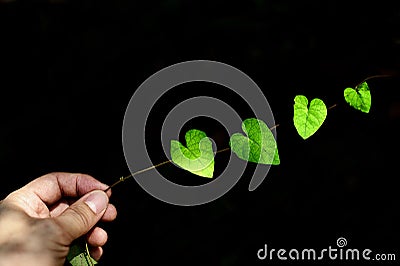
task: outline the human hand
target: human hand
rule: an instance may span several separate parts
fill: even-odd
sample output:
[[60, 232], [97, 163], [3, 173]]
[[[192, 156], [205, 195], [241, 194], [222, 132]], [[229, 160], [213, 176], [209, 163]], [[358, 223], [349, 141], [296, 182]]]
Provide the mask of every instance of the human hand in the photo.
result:
[[91, 256], [96, 260], [100, 259], [103, 252], [102, 246], [107, 242], [107, 233], [101, 228], [95, 226], [98, 221], [111, 221], [115, 219], [117, 213], [115, 207], [109, 203], [110, 189], [105, 194], [104, 190], [109, 187], [88, 175], [68, 173], [51, 173], [38, 178], [8, 195], [0, 204], [0, 265], [63, 265], [69, 251], [69, 247], [72, 241], [86, 234], [86, 239], [90, 249]]

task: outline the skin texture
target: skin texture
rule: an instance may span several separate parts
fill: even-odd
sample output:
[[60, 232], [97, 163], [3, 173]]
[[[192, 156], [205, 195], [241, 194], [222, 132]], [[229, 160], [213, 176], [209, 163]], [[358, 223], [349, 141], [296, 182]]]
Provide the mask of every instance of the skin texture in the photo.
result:
[[5, 199], [0, 202], [0, 265], [64, 265], [71, 242], [81, 236], [85, 236], [90, 248], [91, 256], [98, 261], [103, 253], [102, 246], [107, 242], [107, 232], [95, 225], [100, 221], [105, 222], [115, 220], [117, 213], [116, 208], [108, 202], [112, 191], [103, 192], [109, 187], [88, 175], [76, 173], [51, 173], [33, 180], [23, 187], [9, 194]]

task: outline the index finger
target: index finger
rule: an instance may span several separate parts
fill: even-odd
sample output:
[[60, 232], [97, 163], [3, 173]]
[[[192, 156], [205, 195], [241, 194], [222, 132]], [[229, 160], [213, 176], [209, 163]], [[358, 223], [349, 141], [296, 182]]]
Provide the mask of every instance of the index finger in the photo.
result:
[[[40, 177], [32, 181], [23, 187], [23, 189], [33, 192], [37, 196], [47, 205], [54, 204], [62, 198], [67, 197], [80, 197], [85, 194], [91, 191], [96, 189], [103, 190], [107, 189], [109, 186], [101, 182], [89, 175], [79, 173], [53, 172]], [[107, 193], [109, 197], [112, 193], [108, 191]]]

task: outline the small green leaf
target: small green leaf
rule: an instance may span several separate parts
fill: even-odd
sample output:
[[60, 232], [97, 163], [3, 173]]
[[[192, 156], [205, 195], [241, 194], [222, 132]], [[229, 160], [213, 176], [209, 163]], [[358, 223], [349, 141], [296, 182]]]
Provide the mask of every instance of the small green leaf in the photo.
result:
[[363, 112], [368, 113], [370, 109], [371, 105], [371, 96], [369, 88], [366, 82], [361, 83], [363, 84], [358, 85], [355, 89], [351, 88], [346, 88], [344, 91], [344, 97], [347, 103], [354, 108]]
[[214, 154], [211, 141], [204, 132], [196, 129], [193, 129], [186, 132], [185, 137], [187, 147], [183, 146], [179, 141], [175, 140], [171, 140], [171, 148], [170, 152], [172, 160], [175, 164], [184, 169], [196, 175], [209, 178], [213, 178], [214, 164]]
[[305, 96], [301, 95], [297, 95], [294, 100], [295, 104], [294, 105], [294, 114], [293, 121], [296, 129], [298, 133], [303, 139], [307, 139], [317, 131], [323, 123], [327, 115], [327, 110], [326, 106], [323, 101], [317, 98], [313, 99], [310, 104], [308, 109], [308, 100]]
[[240, 133], [235, 133], [231, 136], [229, 144], [232, 150], [240, 159], [248, 161], [262, 164], [266, 164], [279, 165], [280, 163], [276, 141], [271, 131], [263, 121], [255, 118], [250, 118], [243, 121], [242, 126], [242, 131], [249, 137], [247, 137]]
[[67, 256], [67, 260], [71, 266], [92, 266], [98, 263], [90, 256], [87, 243], [82, 239], [78, 239], [70, 246], [70, 250]]

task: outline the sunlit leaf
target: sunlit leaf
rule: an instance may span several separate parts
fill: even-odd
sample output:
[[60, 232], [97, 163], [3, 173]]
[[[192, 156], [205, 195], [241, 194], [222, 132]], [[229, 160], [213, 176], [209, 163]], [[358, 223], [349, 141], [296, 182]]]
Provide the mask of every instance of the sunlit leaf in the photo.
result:
[[298, 133], [303, 139], [307, 139], [312, 135], [320, 128], [324, 121], [327, 115], [327, 110], [326, 106], [323, 101], [317, 98], [313, 99], [308, 108], [308, 100], [305, 96], [301, 95], [297, 95], [294, 100], [294, 114], [293, 121], [296, 129]]
[[362, 84], [358, 85], [355, 89], [351, 88], [346, 88], [344, 91], [344, 97], [347, 103], [354, 108], [360, 111], [367, 113], [369, 112], [371, 105], [371, 96], [369, 88], [367, 83], [363, 82]]
[[90, 255], [88, 249], [87, 243], [82, 239], [78, 239], [71, 245], [70, 250], [67, 256], [67, 261], [70, 265], [75, 266], [91, 266], [97, 264], [97, 260], [96, 262]]
[[214, 170], [214, 154], [211, 141], [204, 132], [196, 129], [192, 129], [187, 131], [185, 135], [186, 147], [176, 140], [171, 140], [171, 148], [170, 152], [173, 163], [186, 170], [192, 173], [203, 177], [212, 178]]
[[247, 136], [247, 137], [240, 133], [235, 133], [231, 136], [230, 141], [230, 146], [232, 150], [240, 159], [252, 162], [263, 164], [271, 164], [276, 165], [280, 164], [280, 161], [278, 153], [277, 144], [275, 139], [271, 131], [263, 121], [255, 118], [250, 118], [243, 121], [242, 126], [242, 130]]

